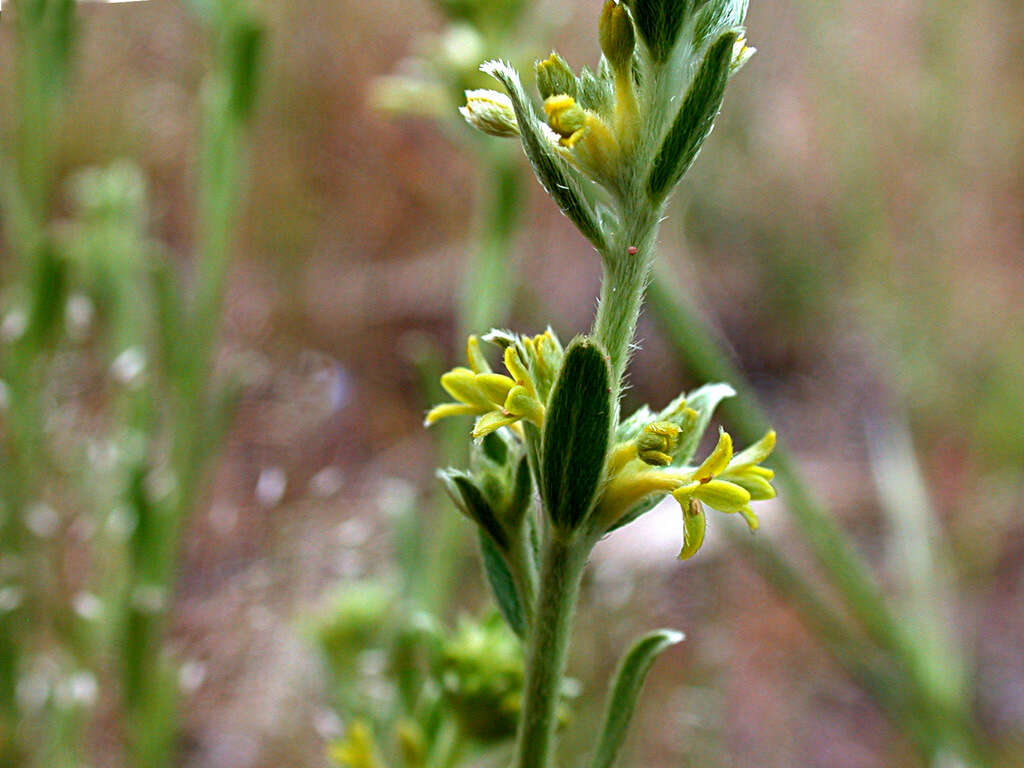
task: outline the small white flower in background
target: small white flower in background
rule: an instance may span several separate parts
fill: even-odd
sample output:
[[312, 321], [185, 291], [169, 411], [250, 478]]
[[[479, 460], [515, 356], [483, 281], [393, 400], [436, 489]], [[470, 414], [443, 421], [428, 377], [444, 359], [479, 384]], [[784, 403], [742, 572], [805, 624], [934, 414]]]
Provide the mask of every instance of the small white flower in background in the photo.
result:
[[256, 485], [255, 494], [258, 501], [262, 506], [269, 508], [277, 506], [283, 498], [287, 487], [287, 476], [281, 467], [273, 466], [264, 468], [261, 472]]
[[141, 612], [149, 614], [155, 614], [160, 612], [165, 608], [167, 598], [166, 591], [163, 587], [153, 584], [140, 584], [133, 590], [131, 600], [134, 607]]
[[116, 465], [120, 457], [120, 449], [114, 440], [93, 440], [88, 441], [86, 451], [87, 459], [97, 471], [104, 472], [112, 470]]
[[50, 693], [50, 685], [45, 675], [39, 672], [34, 672], [22, 676], [17, 683], [15, 693], [19, 707], [23, 712], [32, 713], [40, 711], [45, 705]]
[[10, 397], [9, 386], [2, 380], [0, 380], [0, 412], [5, 411], [8, 409]]
[[0, 324], [0, 339], [6, 342], [13, 342], [18, 340], [24, 333], [27, 328], [27, 318], [24, 312], [19, 309], [14, 309], [6, 314]]
[[165, 468], [158, 468], [149, 472], [146, 476], [144, 481], [145, 489], [150, 501], [154, 503], [158, 503], [167, 499], [174, 491], [177, 487], [177, 479], [173, 472]]
[[484, 41], [479, 33], [473, 27], [463, 24], [453, 24], [448, 27], [441, 37], [440, 42], [441, 51], [448, 64], [459, 70], [468, 70], [474, 67], [484, 55]]
[[186, 695], [193, 694], [199, 689], [206, 679], [207, 673], [206, 665], [197, 660], [190, 660], [183, 663], [179, 669], [178, 674], [178, 683], [180, 691]]
[[417, 497], [416, 489], [411, 482], [398, 477], [388, 477], [381, 480], [378, 486], [376, 502], [380, 510], [385, 513], [393, 513], [397, 511], [402, 513], [411, 508]]
[[327, 466], [316, 473], [310, 480], [309, 487], [312, 494], [320, 498], [328, 498], [333, 496], [341, 490], [344, 480], [344, 476], [339, 468], [332, 466]]
[[91, 299], [86, 294], [74, 294], [68, 298], [65, 308], [65, 320], [68, 332], [72, 339], [81, 340], [87, 336], [92, 324], [95, 314], [95, 307]]
[[98, 684], [93, 674], [87, 671], [79, 671], [60, 681], [55, 690], [55, 700], [59, 707], [69, 709], [76, 706], [88, 707], [95, 703], [98, 693]]
[[146, 366], [146, 360], [144, 352], [136, 347], [129, 347], [119, 354], [111, 364], [111, 374], [115, 381], [122, 385], [135, 389], [141, 384], [141, 378]]
[[23, 591], [20, 587], [14, 586], [0, 587], [0, 614], [12, 611], [19, 607], [23, 598]]
[[313, 727], [319, 737], [325, 741], [329, 741], [341, 738], [344, 731], [344, 724], [338, 715], [330, 709], [322, 708], [315, 713], [313, 720]]
[[73, 597], [72, 602], [73, 609], [78, 616], [83, 619], [89, 621], [94, 621], [99, 619], [102, 615], [104, 606], [102, 601], [99, 597], [92, 593], [87, 591], [83, 591], [78, 593]]
[[24, 517], [25, 526], [36, 536], [43, 539], [52, 537], [57, 531], [60, 523], [60, 517], [56, 510], [44, 502], [37, 502], [32, 504], [25, 510]]
[[137, 519], [133, 511], [125, 505], [117, 505], [109, 514], [106, 521], [106, 528], [109, 535], [114, 538], [120, 540], [125, 540], [133, 533], [137, 525]]
[[369, 539], [372, 532], [372, 526], [363, 518], [355, 517], [344, 521], [338, 525], [337, 530], [339, 543], [342, 547], [349, 548], [361, 548]]

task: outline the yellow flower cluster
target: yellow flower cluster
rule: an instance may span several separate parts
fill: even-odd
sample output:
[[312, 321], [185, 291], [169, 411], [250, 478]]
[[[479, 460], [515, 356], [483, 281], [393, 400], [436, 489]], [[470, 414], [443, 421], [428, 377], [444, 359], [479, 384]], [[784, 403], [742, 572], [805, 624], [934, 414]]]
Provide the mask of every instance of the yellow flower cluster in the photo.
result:
[[671, 468], [671, 453], [680, 434], [687, 429], [670, 422], [654, 422], [644, 427], [634, 440], [619, 445], [613, 450], [608, 463], [609, 480], [598, 506], [598, 518], [606, 528], [611, 528], [636, 504], [655, 494], [670, 493], [680, 504], [684, 513], [684, 542], [680, 558], [685, 559], [694, 555], [703, 543], [705, 526], [703, 504], [724, 513], [739, 513], [753, 531], [758, 528], [758, 519], [750, 505], [752, 501], [774, 498], [775, 491], [770, 482], [774, 475], [773, 471], [760, 465], [774, 449], [776, 438], [774, 431], [769, 431], [760, 441], [734, 456], [731, 435], [721, 430], [716, 447], [698, 467]]
[[441, 404], [430, 410], [425, 419], [426, 427], [449, 416], [474, 415], [478, 417], [471, 434], [477, 440], [502, 427], [508, 427], [521, 436], [520, 421], [525, 420], [540, 428], [544, 425], [546, 397], [559, 367], [562, 352], [560, 344], [549, 330], [534, 337], [507, 337], [503, 360], [508, 375], [493, 372], [481, 350], [479, 337], [470, 336], [467, 343], [468, 367], [458, 366], [440, 377], [442, 386], [455, 402]]

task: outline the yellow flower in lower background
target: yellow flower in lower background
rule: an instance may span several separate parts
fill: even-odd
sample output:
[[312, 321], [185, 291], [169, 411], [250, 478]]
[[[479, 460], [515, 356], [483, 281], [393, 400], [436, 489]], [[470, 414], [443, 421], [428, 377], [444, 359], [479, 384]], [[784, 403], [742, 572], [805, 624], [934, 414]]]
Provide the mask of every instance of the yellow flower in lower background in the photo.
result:
[[350, 726], [344, 739], [331, 745], [328, 750], [329, 758], [340, 768], [386, 768], [384, 764], [379, 757], [379, 752], [371, 730], [368, 724], [361, 720], [355, 720]]

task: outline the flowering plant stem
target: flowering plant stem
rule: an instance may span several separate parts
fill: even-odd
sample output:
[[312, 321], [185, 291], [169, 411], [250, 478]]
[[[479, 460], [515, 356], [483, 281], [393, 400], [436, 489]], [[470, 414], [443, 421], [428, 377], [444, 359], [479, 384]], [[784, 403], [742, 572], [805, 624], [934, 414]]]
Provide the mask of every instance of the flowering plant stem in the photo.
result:
[[532, 632], [528, 641], [522, 708], [514, 764], [514, 768], [545, 768], [550, 765], [556, 716], [571, 633], [572, 621], [581, 578], [589, 549], [581, 540], [565, 541], [553, 536], [545, 545], [541, 567], [539, 592]]
[[[544, 543], [537, 600], [527, 652], [523, 706], [517, 742], [515, 768], [545, 768], [549, 765], [555, 725], [556, 713], [570, 639], [576, 601], [584, 566], [595, 541], [584, 534], [564, 541], [556, 532]], [[604, 271], [599, 304], [592, 334], [607, 350], [611, 362], [612, 402], [617, 403], [653, 259], [653, 246], [660, 210], [636, 210], [621, 236], [616, 237], [609, 253], [603, 255]]]
[[[550, 768], [572, 623], [583, 570], [594, 544], [605, 534], [637, 518], [670, 492], [684, 513], [681, 559], [695, 555], [705, 538], [705, 507], [740, 514], [753, 530], [759, 523], [749, 503], [773, 497], [772, 471], [761, 465], [774, 447], [774, 432], [734, 455], [731, 436], [721, 431], [715, 449], [702, 462], [693, 459], [717, 403], [734, 392], [727, 384], [714, 383], [678, 397], [658, 412], [645, 405], [628, 418], [619, 420], [619, 398], [650, 273], [659, 218], [672, 189], [693, 162], [721, 106], [727, 80], [750, 58], [742, 27], [747, 5], [743, 0], [710, 0], [706, 5], [605, 0], [597, 28], [603, 56], [596, 72], [584, 68], [578, 76], [556, 52], [535, 65], [538, 91], [544, 99], [543, 121], [510, 63], [492, 60], [481, 65], [506, 91], [469, 90], [461, 114], [484, 134], [518, 138], [542, 186], [600, 254], [604, 275], [592, 334], [578, 336], [564, 348], [551, 328], [533, 338], [499, 330], [467, 340], [467, 363], [444, 374], [440, 383], [453, 400], [431, 408], [424, 421], [428, 426], [448, 417], [475, 415], [469, 470], [446, 468], [438, 474], [459, 509], [479, 526], [486, 575], [504, 619], [525, 642], [526, 660], [513, 768]], [[683, 639], [681, 633], [657, 629], [627, 652], [609, 692], [603, 736], [596, 742], [596, 765], [611, 766], [619, 751], [644, 678], [656, 654]], [[481, 341], [500, 347], [506, 374], [494, 372], [480, 347]], [[493, 223], [503, 237], [507, 222]]]

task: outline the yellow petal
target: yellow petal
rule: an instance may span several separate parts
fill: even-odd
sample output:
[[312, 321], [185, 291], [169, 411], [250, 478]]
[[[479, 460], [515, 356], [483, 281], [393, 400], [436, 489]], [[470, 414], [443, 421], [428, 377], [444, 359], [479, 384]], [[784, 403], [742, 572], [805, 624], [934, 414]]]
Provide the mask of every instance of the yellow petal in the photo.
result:
[[751, 501], [751, 495], [747, 490], [733, 483], [722, 480], [712, 480], [702, 484], [694, 490], [693, 495], [712, 508], [725, 513], [737, 513]]
[[752, 532], [757, 531], [759, 527], [759, 521], [756, 515], [749, 506], [739, 510], [739, 513], [747, 523], [749, 528]]
[[473, 372], [478, 374], [485, 373], [489, 373], [491, 369], [487, 361], [480, 348], [480, 342], [477, 336], [469, 335], [467, 342], [467, 358], [469, 365]]
[[479, 391], [491, 402], [499, 406], [504, 403], [510, 391], [515, 385], [515, 381], [509, 377], [501, 374], [489, 373], [476, 374], [475, 383]]
[[775, 447], [776, 443], [776, 434], [774, 430], [769, 430], [761, 439], [733, 457], [731, 463], [730, 469], [743, 467], [749, 465], [756, 465], [762, 462], [771, 454]]
[[507, 415], [499, 411], [490, 411], [479, 418], [474, 426], [472, 433], [473, 439], [479, 439], [504, 426], [508, 426], [519, 420], [519, 416]]
[[680, 560], [688, 559], [697, 553], [704, 541], [706, 530], [706, 518], [700, 502], [693, 498], [683, 498], [677, 497], [681, 504], [683, 510], [684, 536], [683, 546], [678, 556]]
[[764, 478], [747, 470], [739, 473], [728, 472], [721, 475], [719, 479], [735, 484], [748, 491], [752, 500], [763, 500], [775, 498], [776, 492], [773, 486]]
[[703, 481], [709, 480], [722, 472], [728, 465], [732, 457], [732, 441], [730, 435], [721, 429], [719, 440], [714, 450], [697, 469], [693, 474], [693, 478]]
[[484, 411], [492, 409], [490, 402], [480, 391], [475, 382], [476, 375], [472, 370], [462, 367], [457, 367], [442, 375], [441, 380], [442, 387], [456, 400], [466, 404], [479, 406]]
[[429, 426], [444, 418], [452, 416], [469, 415], [474, 415], [480, 412], [477, 407], [460, 403], [447, 403], [436, 406], [427, 413], [424, 422], [424, 426]]
[[509, 413], [527, 419], [537, 426], [542, 427], [544, 422], [545, 408], [537, 399], [530, 394], [526, 387], [517, 385], [510, 390], [504, 405], [504, 410]]

